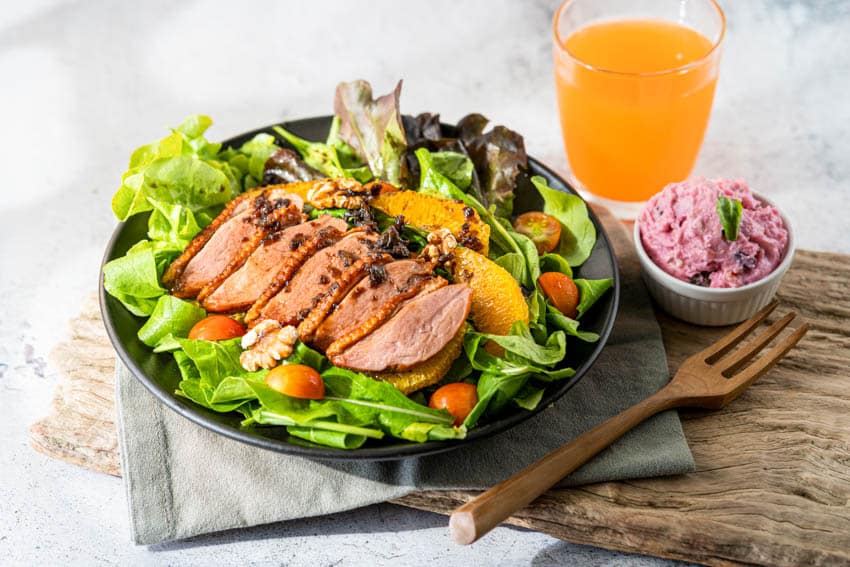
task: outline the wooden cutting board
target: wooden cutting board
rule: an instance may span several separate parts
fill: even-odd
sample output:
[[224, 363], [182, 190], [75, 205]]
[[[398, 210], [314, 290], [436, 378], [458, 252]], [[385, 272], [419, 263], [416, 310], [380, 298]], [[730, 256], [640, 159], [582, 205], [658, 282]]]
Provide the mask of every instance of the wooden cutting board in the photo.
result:
[[[695, 457], [697, 472], [681, 476], [604, 483], [550, 491], [507, 521], [566, 540], [606, 548], [715, 565], [850, 565], [850, 342], [850, 256], [799, 250], [779, 292], [780, 315], [793, 308], [810, 322], [811, 330], [796, 349], [724, 411], [681, 411], [685, 433]], [[71, 323], [71, 339], [56, 346], [50, 357], [60, 376], [52, 414], [31, 426], [30, 443], [37, 451], [94, 470], [120, 476], [113, 394], [114, 354], [102, 324], [94, 295]], [[671, 374], [685, 357], [709, 344], [728, 330], [690, 326], [659, 313]], [[394, 502], [402, 505], [447, 514], [477, 493], [468, 491], [434, 491], [413, 494]], [[600, 217], [620, 253], [628, 247], [629, 235], [624, 226], [602, 210]]]

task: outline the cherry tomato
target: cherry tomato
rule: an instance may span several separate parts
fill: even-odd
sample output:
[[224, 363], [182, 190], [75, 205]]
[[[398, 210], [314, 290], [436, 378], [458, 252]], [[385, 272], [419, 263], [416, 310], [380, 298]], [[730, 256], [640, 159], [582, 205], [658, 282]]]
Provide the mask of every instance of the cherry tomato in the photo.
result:
[[265, 381], [268, 386], [280, 393], [297, 398], [318, 400], [324, 398], [325, 392], [325, 387], [322, 379], [318, 372], [309, 366], [297, 364], [275, 366], [265, 377]]
[[517, 232], [530, 238], [534, 243], [539, 254], [541, 254], [553, 251], [558, 245], [561, 233], [561, 226], [559, 221], [552, 216], [542, 212], [534, 211], [524, 213], [518, 216], [514, 222], [513, 226]]
[[194, 325], [189, 333], [189, 338], [197, 340], [217, 341], [229, 339], [242, 336], [246, 331], [244, 326], [232, 318], [224, 315], [212, 315], [203, 319]]
[[559, 272], [545, 272], [538, 278], [538, 282], [549, 302], [566, 316], [572, 318], [577, 317], [577, 308], [579, 301], [579, 291], [576, 285], [572, 279], [566, 275]]
[[447, 384], [437, 389], [432, 395], [429, 402], [429, 407], [436, 409], [446, 409], [451, 415], [455, 417], [454, 426], [460, 426], [475, 406], [478, 400], [476, 385], [468, 383], [459, 382]]

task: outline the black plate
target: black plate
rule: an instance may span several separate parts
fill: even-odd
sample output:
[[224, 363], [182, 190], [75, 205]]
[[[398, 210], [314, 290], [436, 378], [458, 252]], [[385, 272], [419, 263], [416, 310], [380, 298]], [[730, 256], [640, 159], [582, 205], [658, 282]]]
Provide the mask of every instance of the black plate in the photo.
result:
[[[600, 340], [594, 345], [571, 339], [568, 346], [568, 363], [577, 370], [573, 378], [549, 384], [543, 398], [534, 411], [519, 409], [496, 420], [485, 422], [470, 431], [466, 439], [416, 444], [390, 438], [353, 450], [334, 449], [289, 439], [284, 427], [240, 427], [241, 415], [235, 412], [220, 414], [174, 395], [180, 378], [176, 363], [170, 353], [155, 354], [137, 338], [137, 332], [145, 321], [126, 310], [120, 302], [104, 292], [101, 268], [100, 306], [108, 334], [122, 361], [150, 392], [168, 407], [190, 420], [217, 433], [264, 449], [322, 459], [388, 460], [435, 453], [462, 447], [474, 441], [503, 431], [547, 408], [581, 379], [593, 363], [606, 343], [615, 319], [619, 300], [619, 275], [613, 250], [601, 224], [591, 210], [590, 215], [599, 236], [589, 260], [575, 271], [579, 278], [614, 278], [614, 286], [582, 319], [582, 328], [600, 334]], [[106, 249], [103, 263], [124, 255], [131, 246], [146, 236], [148, 214], [139, 214], [118, 225]], [[324, 140], [332, 117], [326, 116], [281, 123], [283, 127], [307, 139]], [[517, 188], [515, 206], [517, 213], [541, 208], [542, 204], [534, 187], [524, 178]], [[530, 174], [544, 176], [552, 188], [575, 193], [572, 187], [551, 170], [536, 160], [529, 158]], [[269, 126], [240, 135], [224, 142], [225, 146], [238, 146], [261, 132], [274, 133]], [[446, 126], [447, 133], [451, 133], [452, 127]]]

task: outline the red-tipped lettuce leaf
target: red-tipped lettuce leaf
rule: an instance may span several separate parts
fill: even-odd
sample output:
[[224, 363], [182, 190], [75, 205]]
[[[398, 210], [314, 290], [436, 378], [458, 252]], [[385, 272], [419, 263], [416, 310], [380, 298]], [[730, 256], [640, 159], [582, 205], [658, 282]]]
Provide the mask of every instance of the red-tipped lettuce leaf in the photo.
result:
[[405, 134], [399, 109], [399, 98], [402, 84], [401, 80], [392, 92], [373, 100], [371, 84], [363, 80], [358, 80], [347, 83], [340, 83], [337, 87], [334, 103], [334, 110], [340, 121], [339, 137], [352, 147], [355, 151], [368, 165], [374, 176], [395, 184], [399, 183], [401, 171], [401, 157], [406, 147]]
[[521, 171], [527, 169], [527, 157], [522, 136], [503, 126], [496, 126], [484, 133], [489, 120], [481, 114], [470, 114], [460, 120], [457, 126], [459, 140], [463, 142], [475, 166], [481, 186], [481, 193], [485, 206], [489, 208], [495, 207], [495, 215], [509, 219], [513, 211], [514, 190], [517, 177]]

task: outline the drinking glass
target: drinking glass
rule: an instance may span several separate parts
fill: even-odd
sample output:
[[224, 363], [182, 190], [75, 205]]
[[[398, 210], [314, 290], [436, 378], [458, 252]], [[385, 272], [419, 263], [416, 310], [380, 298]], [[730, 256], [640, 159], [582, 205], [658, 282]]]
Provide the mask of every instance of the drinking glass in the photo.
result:
[[567, 158], [577, 187], [588, 200], [600, 202], [621, 218], [634, 218], [648, 198], [669, 183], [687, 179], [695, 163], [709, 119], [718, 74], [721, 46], [725, 31], [725, 16], [715, 0], [565, 0], [554, 16], [554, 71], [562, 131]]

